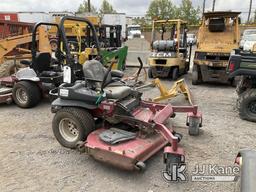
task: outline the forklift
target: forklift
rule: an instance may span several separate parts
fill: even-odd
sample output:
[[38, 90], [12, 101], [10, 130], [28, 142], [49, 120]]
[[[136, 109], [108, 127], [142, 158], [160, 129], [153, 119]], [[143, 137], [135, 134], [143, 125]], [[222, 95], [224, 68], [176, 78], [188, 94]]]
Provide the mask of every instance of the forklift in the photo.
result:
[[[152, 37], [151, 46], [152, 52], [148, 60], [149, 65], [148, 74], [149, 78], [162, 77], [166, 77], [175, 80], [182, 74], [186, 74], [189, 69], [189, 59], [187, 59], [188, 55], [187, 46], [187, 31], [186, 22], [177, 18], [176, 20], [154, 20], [152, 27]], [[170, 33], [166, 33], [169, 29]], [[161, 40], [155, 40], [159, 38]], [[157, 33], [155, 32], [160, 31]]]
[[[112, 62], [116, 62], [113, 65], [113, 69], [121, 70], [125, 70], [126, 66], [126, 59], [128, 52], [128, 47], [122, 45], [122, 39], [121, 35], [122, 27], [121, 25], [100, 25], [95, 27], [98, 33], [98, 35], [100, 46], [100, 52], [99, 52], [102, 58], [102, 62], [104, 66], [108, 67]], [[80, 63], [83, 64], [86, 60], [90, 60], [99, 54], [97, 52], [95, 48], [96, 47], [91, 46], [91, 42], [92, 43], [94, 38], [91, 35], [91, 31], [89, 30], [85, 30], [87, 31], [86, 36], [86, 41], [87, 47], [81, 49], [84, 50], [80, 55]]]

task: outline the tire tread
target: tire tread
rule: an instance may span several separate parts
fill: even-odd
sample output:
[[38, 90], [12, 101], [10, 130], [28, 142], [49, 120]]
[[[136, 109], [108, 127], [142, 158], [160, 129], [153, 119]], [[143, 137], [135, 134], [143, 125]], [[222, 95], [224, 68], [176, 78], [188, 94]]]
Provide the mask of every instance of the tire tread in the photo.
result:
[[[13, 98], [15, 102], [19, 107], [24, 108], [30, 108], [35, 106], [40, 102], [41, 98], [41, 93], [37, 84], [33, 82], [25, 81], [21, 81], [17, 83], [16, 83], [13, 88]], [[25, 89], [28, 95], [28, 99], [29, 101], [25, 104], [24, 105], [19, 103], [16, 97], [16, 89], [20, 87], [21, 87]]]
[[239, 95], [237, 102], [237, 106], [239, 113], [240, 118], [244, 120], [253, 121], [251, 122], [256, 122], [256, 114], [255, 117], [252, 116], [247, 113], [245, 109], [248, 106], [246, 106], [248, 102], [252, 99], [256, 100], [256, 89], [248, 89], [248, 90]]
[[68, 143], [64, 141], [59, 133], [59, 128], [58, 126], [59, 124], [58, 117], [64, 114], [68, 114], [70, 115], [77, 120], [82, 128], [84, 128], [84, 131], [79, 139], [79, 141], [85, 141], [87, 137], [91, 132], [95, 130], [95, 123], [93, 118], [91, 114], [87, 111], [85, 109], [72, 107], [65, 107], [61, 109], [55, 114], [55, 115], [53, 119], [52, 126], [53, 131], [54, 135], [60, 144], [65, 147], [73, 149], [76, 148], [76, 144], [78, 143]]

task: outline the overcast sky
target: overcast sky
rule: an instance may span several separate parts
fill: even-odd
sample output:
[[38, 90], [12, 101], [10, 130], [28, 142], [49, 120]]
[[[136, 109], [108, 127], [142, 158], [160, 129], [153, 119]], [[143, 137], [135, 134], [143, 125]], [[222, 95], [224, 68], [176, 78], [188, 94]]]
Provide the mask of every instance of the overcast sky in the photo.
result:
[[[76, 11], [78, 7], [82, 0], [0, 0], [0, 11], [46, 11], [44, 12], [53, 11], [72, 11], [72, 12]], [[118, 12], [122, 12], [128, 15], [133, 16], [142, 16], [146, 11], [149, 5], [151, 0], [108, 0]], [[235, 10], [237, 11], [248, 12], [249, 0], [216, 0], [216, 10]], [[91, 3], [98, 8], [99, 8], [103, 0], [91, 0]], [[192, 0], [194, 5], [198, 6], [202, 6], [203, 0]], [[209, 10], [212, 5], [212, 0], [206, 0], [207, 4], [206, 6]], [[172, 0], [173, 3], [178, 5], [182, 0]], [[253, 8], [256, 9], [256, 1], [253, 0]]]

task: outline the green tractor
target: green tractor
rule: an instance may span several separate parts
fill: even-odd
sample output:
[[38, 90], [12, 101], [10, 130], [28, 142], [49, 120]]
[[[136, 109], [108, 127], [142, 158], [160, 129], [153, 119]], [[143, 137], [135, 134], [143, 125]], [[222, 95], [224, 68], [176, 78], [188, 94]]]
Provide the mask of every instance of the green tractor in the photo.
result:
[[92, 30], [86, 30], [86, 36], [83, 38], [78, 36], [78, 45], [79, 49], [78, 53], [79, 57], [79, 63], [82, 64], [86, 62], [84, 61], [90, 60], [95, 58], [99, 55], [101, 56], [103, 65], [107, 67], [112, 63], [114, 63], [113, 65], [113, 69], [122, 70], [126, 69], [126, 59], [128, 52], [128, 47], [122, 45], [122, 39], [121, 35], [122, 27], [121, 25], [102, 25], [98, 26], [95, 26], [98, 33], [98, 37], [100, 46], [99, 54], [97, 49], [93, 46], [95, 44], [93, 38], [91, 31]]

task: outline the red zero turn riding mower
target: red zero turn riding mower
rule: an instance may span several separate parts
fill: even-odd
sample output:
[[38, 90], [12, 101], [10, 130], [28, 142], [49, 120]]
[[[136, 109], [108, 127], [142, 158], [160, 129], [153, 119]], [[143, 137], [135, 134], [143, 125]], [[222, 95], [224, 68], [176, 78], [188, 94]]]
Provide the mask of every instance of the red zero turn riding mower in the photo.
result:
[[[59, 143], [65, 147], [74, 149], [77, 148], [81, 151], [86, 152], [97, 160], [107, 163], [126, 170], [140, 170], [145, 168], [144, 162], [155, 154], [164, 147], [164, 161], [168, 168], [170, 163], [184, 163], [184, 150], [177, 145], [182, 138], [181, 134], [175, 132], [172, 128], [165, 125], [169, 118], [174, 118], [176, 112], [184, 112], [188, 113], [187, 120], [190, 135], [199, 135], [199, 126], [202, 126], [202, 117], [196, 106], [173, 106], [169, 104], [160, 104], [141, 100], [142, 94], [118, 81], [122, 76], [122, 72], [111, 71], [111, 65], [107, 71], [99, 61], [94, 60], [86, 62], [83, 66], [85, 81], [78, 81], [71, 83], [65, 83], [60, 86], [58, 92], [58, 97], [52, 104], [52, 112], [56, 113], [53, 120], [53, 132]], [[101, 127], [96, 128], [95, 122], [102, 121]]]

